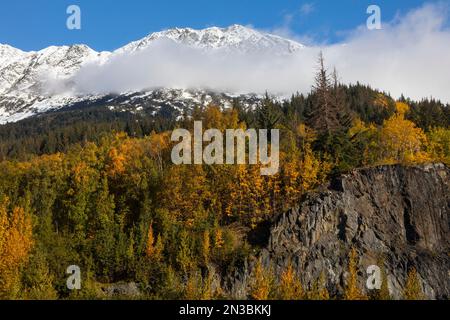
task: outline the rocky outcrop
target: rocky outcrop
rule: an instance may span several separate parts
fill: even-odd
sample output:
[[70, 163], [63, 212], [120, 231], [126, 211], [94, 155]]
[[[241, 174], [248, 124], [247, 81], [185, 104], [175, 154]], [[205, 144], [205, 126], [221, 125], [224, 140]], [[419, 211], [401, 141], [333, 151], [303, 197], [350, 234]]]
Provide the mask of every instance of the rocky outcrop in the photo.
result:
[[[450, 169], [441, 163], [420, 166], [408, 167], [397, 165], [355, 170], [336, 179], [322, 191], [308, 196], [298, 207], [277, 217], [271, 227], [267, 246], [262, 251], [260, 255], [264, 264], [270, 265], [278, 275], [288, 263], [292, 263], [298, 271], [304, 285], [310, 286], [321, 274], [325, 275], [329, 291], [337, 296], [342, 295], [347, 275], [348, 254], [352, 247], [357, 250], [359, 257], [359, 287], [367, 292], [366, 284], [367, 278], [366, 270], [369, 265], [378, 265], [383, 257], [386, 272], [391, 295], [395, 298], [401, 298], [403, 289], [409, 268], [416, 267], [426, 296], [431, 299], [448, 299], [450, 295], [450, 235], [449, 224], [450, 202]], [[234, 295], [243, 298], [248, 287], [249, 269], [237, 275], [231, 289]]]
[[125, 297], [130, 298], [137, 298], [141, 296], [141, 293], [138, 286], [135, 282], [130, 282], [128, 283], [124, 282], [119, 283], [105, 284], [100, 286], [101, 293], [98, 294], [98, 296], [105, 296], [108, 298], [121, 298]]

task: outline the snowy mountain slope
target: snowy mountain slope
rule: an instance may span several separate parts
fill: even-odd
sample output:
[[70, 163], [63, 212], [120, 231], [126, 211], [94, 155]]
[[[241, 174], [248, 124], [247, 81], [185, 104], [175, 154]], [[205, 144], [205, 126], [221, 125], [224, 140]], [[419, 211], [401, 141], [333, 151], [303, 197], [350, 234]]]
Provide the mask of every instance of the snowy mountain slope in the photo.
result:
[[23, 100], [0, 97], [0, 124], [4, 124], [10, 122], [16, 122], [30, 117], [57, 110], [63, 111], [71, 109], [81, 109], [94, 106], [104, 108], [108, 110], [121, 113], [126, 112], [133, 114], [169, 117], [175, 119], [183, 115], [191, 110], [195, 107], [213, 104], [227, 108], [232, 106], [237, 99], [242, 107], [247, 108], [254, 108], [262, 101], [263, 97], [258, 95], [251, 94], [241, 95], [237, 95], [199, 90], [175, 89], [156, 89], [148, 91], [123, 93], [121, 94], [95, 95], [80, 97], [71, 97], [57, 96], [41, 100], [38, 98], [29, 103]]
[[[71, 104], [96, 100], [99, 96], [80, 96], [74, 93], [71, 87], [71, 78], [86, 64], [102, 65], [107, 63], [114, 57], [131, 55], [136, 52], [147, 48], [155, 41], [163, 39], [206, 51], [214, 51], [221, 50], [228, 53], [246, 54], [263, 52], [280, 56], [289, 55], [303, 48], [302, 44], [273, 35], [261, 32], [239, 25], [234, 25], [227, 28], [220, 28], [214, 27], [202, 30], [196, 30], [188, 28], [177, 28], [154, 33], [140, 40], [133, 42], [113, 52], [97, 52], [85, 45], [61, 46], [52, 46], [39, 51], [25, 52], [7, 45], [0, 44], [0, 124], [8, 122], [14, 122], [40, 113], [62, 108]], [[162, 94], [168, 99], [182, 100], [194, 93], [186, 91], [174, 95]], [[146, 96], [152, 96], [152, 92], [161, 92], [157, 90], [149, 89]], [[201, 91], [193, 95], [199, 96], [203, 95]], [[160, 105], [164, 105], [167, 101], [161, 101]], [[185, 105], [193, 105], [191, 102]]]

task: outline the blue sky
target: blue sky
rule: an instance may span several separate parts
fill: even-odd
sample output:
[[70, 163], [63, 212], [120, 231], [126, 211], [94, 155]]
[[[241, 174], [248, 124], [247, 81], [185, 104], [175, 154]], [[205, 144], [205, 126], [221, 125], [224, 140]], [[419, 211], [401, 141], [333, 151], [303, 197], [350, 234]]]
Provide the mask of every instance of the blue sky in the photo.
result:
[[[342, 0], [338, 1], [322, 0], [309, 1], [289, 0], [266, 1], [262, 0], [203, 0], [191, 1], [113, 0], [2, 0], [0, 4], [0, 43], [4, 43], [26, 50], [38, 50], [51, 45], [83, 43], [97, 50], [113, 50], [129, 42], [143, 37], [152, 32], [172, 27], [184, 27], [203, 28], [211, 26], [227, 26], [233, 24], [251, 25], [258, 29], [267, 30], [286, 30], [300, 38], [308, 38], [316, 42], [334, 43], [339, 41], [345, 32], [365, 23], [367, 18], [366, 9], [371, 3], [381, 6], [383, 21], [390, 21], [398, 14], [402, 14], [423, 4], [436, 1], [410, 0]], [[66, 25], [66, 8], [72, 4], [79, 5], [82, 11], [82, 30], [67, 30]]]

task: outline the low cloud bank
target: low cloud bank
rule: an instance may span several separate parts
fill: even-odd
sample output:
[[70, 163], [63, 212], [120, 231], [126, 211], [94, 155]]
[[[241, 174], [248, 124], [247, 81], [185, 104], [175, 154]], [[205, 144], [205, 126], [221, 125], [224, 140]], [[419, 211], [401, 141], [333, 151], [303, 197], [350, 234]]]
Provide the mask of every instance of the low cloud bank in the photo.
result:
[[415, 99], [434, 97], [450, 103], [450, 30], [448, 26], [448, 6], [440, 4], [422, 6], [388, 23], [384, 21], [382, 30], [369, 31], [364, 26], [352, 31], [342, 43], [323, 46], [311, 46], [291, 55], [279, 56], [266, 52], [250, 54], [242, 54], [219, 51], [206, 52], [169, 41], [156, 41], [147, 48], [132, 54], [114, 56], [104, 65], [86, 65], [71, 79], [76, 93], [103, 93], [131, 91], [162, 87], [181, 88], [205, 88], [233, 93], [263, 93], [267, 91], [274, 94], [288, 95], [297, 91], [304, 93], [311, 91], [319, 51], [323, 50], [329, 68], [336, 67], [343, 83], [354, 83], [358, 81], [389, 92], [396, 98], [402, 94]]

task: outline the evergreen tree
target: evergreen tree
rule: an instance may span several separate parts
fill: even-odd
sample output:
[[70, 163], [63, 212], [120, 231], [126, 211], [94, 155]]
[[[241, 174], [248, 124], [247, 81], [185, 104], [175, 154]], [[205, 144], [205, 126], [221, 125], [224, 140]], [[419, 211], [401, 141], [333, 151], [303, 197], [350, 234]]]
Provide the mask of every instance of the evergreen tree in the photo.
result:
[[335, 104], [337, 97], [333, 98], [333, 85], [327, 70], [326, 71], [323, 53], [321, 52], [319, 55], [318, 63], [319, 67], [315, 79], [315, 85], [313, 86], [314, 102], [309, 120], [309, 125], [319, 133], [322, 134], [329, 134], [340, 128], [340, 125], [338, 111]]
[[334, 68], [332, 75], [333, 88], [332, 89], [332, 103], [337, 114], [339, 123], [341, 129], [346, 130], [350, 128], [353, 122], [353, 117], [351, 113], [345, 96], [345, 92], [342, 87], [343, 86], [339, 83], [338, 74], [336, 68]]
[[275, 128], [282, 118], [282, 112], [281, 108], [273, 99], [269, 97], [267, 92], [266, 95], [257, 111], [258, 127], [264, 129], [270, 130]]

